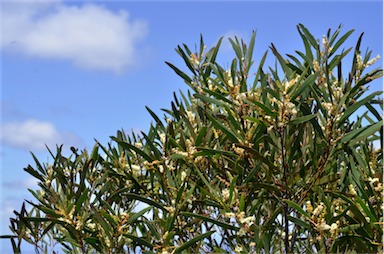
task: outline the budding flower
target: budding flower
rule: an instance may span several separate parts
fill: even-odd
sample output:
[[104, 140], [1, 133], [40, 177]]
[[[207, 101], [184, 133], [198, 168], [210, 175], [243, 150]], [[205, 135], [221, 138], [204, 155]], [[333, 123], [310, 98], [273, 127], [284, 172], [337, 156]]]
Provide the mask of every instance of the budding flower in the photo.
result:
[[368, 180], [370, 183], [371, 184], [373, 185], [374, 183], [379, 182], [379, 178], [373, 178], [369, 177]]
[[243, 250], [244, 249], [240, 246], [237, 246], [235, 249], [235, 253], [241, 253]]
[[135, 142], [135, 148], [136, 146], [139, 150], [140, 149], [144, 146], [143, 145], [141, 142], [137, 142], [136, 144]]
[[321, 224], [317, 226], [317, 229], [320, 231], [327, 231], [331, 229], [331, 226], [325, 223], [321, 223]]
[[244, 224], [248, 224], [248, 226], [249, 226], [253, 225], [255, 221], [255, 217], [254, 216], [251, 216], [244, 218], [240, 220], [240, 223]]
[[313, 212], [313, 208], [311, 204], [311, 201], [308, 200], [306, 203], [306, 210], [310, 213], [312, 213]]
[[240, 230], [235, 234], [241, 237], [242, 236], [246, 235], [247, 232], [246, 231], [244, 228], [240, 228]]
[[320, 67], [318, 62], [319, 61], [315, 60], [313, 62], [313, 67], [315, 72], [316, 72], [320, 71]]
[[356, 62], [357, 66], [356, 66], [358, 70], [362, 70], [364, 66], [361, 55], [359, 53], [356, 58]]
[[377, 55], [376, 57], [368, 61], [365, 66], [366, 67], [373, 65], [380, 57], [380, 55]]
[[229, 198], [230, 194], [230, 190], [226, 188], [222, 190], [222, 194], [224, 201], [227, 201]]
[[183, 183], [187, 175], [185, 171], [182, 171], [181, 176], [181, 180]]
[[189, 60], [195, 65], [199, 65], [200, 63], [200, 62], [197, 57], [196, 54], [190, 54], [190, 59]]
[[357, 193], [353, 185], [354, 184], [351, 184], [347, 187], [349, 187], [349, 190], [350, 194], [355, 195], [357, 195]]
[[337, 223], [332, 223], [330, 227], [330, 233], [333, 235], [337, 235], [338, 231], [338, 227]]
[[324, 36], [323, 35], [322, 40], [323, 48], [327, 48], [328, 46], [328, 39]]
[[190, 111], [186, 111], [189, 122], [192, 124], [195, 122], [195, 114], [194, 113]]
[[316, 208], [313, 212], [314, 215], [316, 216], [320, 215], [324, 208], [324, 204], [322, 201], [319, 206], [316, 207]]

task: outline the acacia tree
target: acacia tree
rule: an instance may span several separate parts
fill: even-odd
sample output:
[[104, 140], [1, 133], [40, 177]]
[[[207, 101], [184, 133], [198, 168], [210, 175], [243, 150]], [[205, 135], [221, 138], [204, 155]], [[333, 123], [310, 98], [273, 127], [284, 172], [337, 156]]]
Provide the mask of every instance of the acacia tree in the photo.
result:
[[[154, 120], [147, 133], [125, 135], [124, 131], [118, 131], [107, 146], [97, 143], [91, 152], [72, 149], [72, 156], [63, 156], [61, 146], [55, 152], [49, 151], [53, 159], [53, 164], [40, 163], [34, 155], [36, 167], [28, 166], [25, 170], [38, 179], [40, 189], [31, 191], [36, 200], [28, 201], [30, 210], [23, 204], [20, 211], [16, 211], [10, 227], [14, 235], [2, 236], [10, 239], [15, 252], [20, 252], [20, 242], [25, 241], [34, 245], [37, 253], [44, 253], [62, 248], [65, 253], [121, 253], [144, 252], [179, 253], [214, 252], [259, 253], [282, 252], [377, 252], [383, 248], [382, 185], [382, 148], [383, 144], [382, 99], [377, 97], [381, 92], [369, 92], [368, 83], [382, 76], [382, 69], [364, 70], [379, 58], [372, 58], [369, 50], [362, 56], [360, 49], [362, 35], [358, 40], [355, 48], [342, 49], [341, 47], [353, 31], [340, 36], [341, 26], [333, 33], [329, 30], [320, 43], [301, 23], [297, 27], [304, 46], [304, 52], [295, 51], [295, 55], [287, 54], [284, 59], [273, 44], [263, 56], [257, 68], [253, 69], [254, 32], [248, 45], [238, 38], [230, 39], [235, 55], [227, 70], [216, 62], [221, 40], [207, 52], [202, 37], [197, 52], [193, 52], [185, 45], [177, 47], [176, 51], [185, 62], [186, 71], [167, 63], [184, 81], [190, 88], [187, 95], [174, 96], [170, 109], [164, 109], [164, 118], [160, 119], [152, 110], [148, 109]], [[276, 67], [265, 69], [264, 62], [270, 50], [276, 59]], [[345, 76], [345, 56], [352, 53], [351, 71]], [[362, 109], [367, 111], [357, 116]]]

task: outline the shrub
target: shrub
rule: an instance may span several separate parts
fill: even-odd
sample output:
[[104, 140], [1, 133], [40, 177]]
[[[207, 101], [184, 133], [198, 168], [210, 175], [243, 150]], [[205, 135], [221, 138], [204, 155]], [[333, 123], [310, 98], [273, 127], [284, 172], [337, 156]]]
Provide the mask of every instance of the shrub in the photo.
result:
[[[333, 34], [330, 29], [320, 44], [302, 24], [297, 27], [305, 49], [283, 58], [272, 43], [270, 50], [276, 59], [276, 67], [265, 70], [264, 63], [269, 51], [265, 52], [257, 68], [253, 71], [254, 32], [248, 45], [238, 38], [230, 39], [235, 55], [228, 69], [219, 65], [216, 60], [222, 39], [207, 52], [202, 38], [196, 53], [184, 45], [175, 49], [185, 62], [187, 72], [167, 63], [184, 81], [190, 88], [186, 94], [175, 95], [170, 109], [164, 109], [164, 118], [160, 119], [152, 110], [148, 109], [154, 120], [148, 132], [126, 134], [120, 130], [107, 146], [97, 143], [91, 152], [73, 149], [69, 157], [64, 156], [59, 146], [56, 152], [49, 151], [54, 161], [52, 165], [40, 163], [34, 155], [36, 167], [28, 166], [25, 170], [39, 180], [39, 190], [30, 190], [36, 199], [28, 202], [32, 209], [26, 209], [25, 203], [10, 221], [13, 234], [2, 238], [10, 238], [15, 252], [19, 252], [21, 240], [34, 245], [37, 252], [46, 252], [57, 244], [67, 253], [121, 253], [144, 252], [178, 253], [215, 252], [257, 253], [284, 252], [377, 252], [383, 248], [382, 151], [383, 142], [382, 99], [377, 97], [381, 92], [369, 93], [367, 84], [382, 76], [382, 68], [364, 72], [378, 57], [372, 59], [370, 50], [362, 55], [360, 49], [361, 35], [355, 48], [340, 49], [353, 30], [340, 36], [341, 26]], [[351, 52], [353, 56], [350, 71], [345, 77], [345, 57]]]

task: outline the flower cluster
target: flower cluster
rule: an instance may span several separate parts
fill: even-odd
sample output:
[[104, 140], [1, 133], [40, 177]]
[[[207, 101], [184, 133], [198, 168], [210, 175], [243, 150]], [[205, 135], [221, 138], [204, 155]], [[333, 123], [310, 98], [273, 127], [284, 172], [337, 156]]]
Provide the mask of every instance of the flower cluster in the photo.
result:
[[378, 55], [372, 59], [364, 63], [364, 62], [361, 55], [359, 54], [357, 54], [356, 59], [356, 75], [355, 77], [356, 81], [359, 80], [362, 73], [364, 69], [374, 64], [379, 58], [380, 60], [380, 55]]
[[322, 235], [326, 232], [329, 232], [331, 235], [331, 237], [335, 237], [338, 235], [339, 231], [340, 221], [335, 222], [330, 225], [326, 222], [325, 218], [327, 214], [327, 210], [324, 203], [322, 202], [315, 208], [314, 209], [310, 201], [308, 200], [306, 203], [305, 208], [306, 206], [306, 210], [311, 216], [311, 221], [315, 226], [318, 232]]

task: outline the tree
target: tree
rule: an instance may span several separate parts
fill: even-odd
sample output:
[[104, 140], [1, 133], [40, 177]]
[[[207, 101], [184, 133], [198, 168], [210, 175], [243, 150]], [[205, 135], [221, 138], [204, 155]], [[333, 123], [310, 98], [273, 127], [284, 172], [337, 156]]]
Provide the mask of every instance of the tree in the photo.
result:
[[[333, 34], [330, 29], [320, 42], [300, 23], [297, 27], [305, 49], [283, 58], [272, 43], [270, 49], [276, 59], [276, 66], [265, 71], [264, 63], [269, 51], [265, 52], [257, 68], [252, 70], [255, 32], [248, 45], [238, 38], [230, 39], [235, 55], [228, 70], [215, 62], [222, 39], [207, 52], [202, 37], [197, 52], [192, 52], [185, 44], [175, 50], [184, 60], [188, 74], [170, 63], [166, 63], [191, 87], [187, 94], [175, 95], [170, 109], [166, 109], [163, 120], [147, 107], [154, 120], [148, 133], [129, 134], [119, 131], [107, 146], [97, 143], [91, 152], [74, 149], [69, 157], [63, 155], [61, 145], [56, 152], [49, 151], [54, 161], [52, 165], [40, 163], [34, 155], [36, 167], [28, 166], [25, 170], [39, 180], [39, 190], [30, 190], [36, 200], [27, 202], [32, 206], [27, 210], [25, 204], [11, 221], [11, 229], [14, 235], [2, 236], [11, 240], [15, 252], [19, 252], [21, 240], [34, 245], [38, 254], [60, 247], [67, 253], [121, 253], [144, 252], [178, 253], [215, 252], [257, 253], [284, 252], [377, 252], [383, 247], [382, 186], [382, 162], [383, 132], [381, 92], [370, 93], [367, 85], [373, 80], [382, 77], [382, 68], [363, 72], [379, 58], [371, 58], [371, 51], [361, 54], [361, 34], [355, 48], [340, 49], [353, 30], [340, 36], [341, 26]], [[345, 58], [351, 51], [353, 56], [349, 75], [343, 75]], [[366, 113], [355, 116], [364, 108]]]

